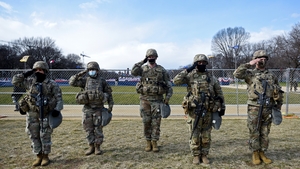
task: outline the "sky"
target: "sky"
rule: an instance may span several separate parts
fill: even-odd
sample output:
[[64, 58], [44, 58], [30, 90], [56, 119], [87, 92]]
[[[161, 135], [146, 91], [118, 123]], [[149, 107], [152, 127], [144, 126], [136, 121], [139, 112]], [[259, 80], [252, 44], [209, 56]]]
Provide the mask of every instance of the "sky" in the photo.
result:
[[85, 57], [81, 60], [86, 64], [90, 61], [97, 61], [102, 69], [131, 69], [134, 64], [144, 59], [147, 49], [152, 48], [156, 49], [158, 54], [157, 63], [168, 69], [175, 69], [193, 62], [193, 57], [198, 54], [212, 55], [211, 42], [214, 35], [219, 31], [226, 28], [243, 27], [251, 36], [249, 42], [258, 42], [269, 39], [278, 35], [282, 35], [291, 31], [292, 27], [300, 21], [300, 0], [294, 0], [150, 0], [53, 0], [0, 0], [0, 43], [4, 41], [13, 41], [22, 38], [40, 37], [44, 38], [50, 37], [65, 56], [69, 54], [85, 54], [91, 58]]

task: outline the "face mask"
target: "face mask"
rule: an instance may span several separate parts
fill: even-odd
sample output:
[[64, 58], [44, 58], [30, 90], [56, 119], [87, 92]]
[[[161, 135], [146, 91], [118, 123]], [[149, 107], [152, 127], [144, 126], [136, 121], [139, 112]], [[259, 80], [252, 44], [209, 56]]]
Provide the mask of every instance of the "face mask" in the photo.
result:
[[205, 72], [206, 70], [206, 65], [197, 65], [197, 68], [199, 72]]
[[91, 70], [88, 72], [89, 76], [94, 77], [96, 74], [96, 70]]
[[154, 64], [155, 63], [155, 59], [150, 59], [148, 60], [150, 64]]
[[266, 61], [264, 60], [262, 60], [258, 62], [258, 66], [261, 68], [264, 68], [266, 65]]
[[37, 79], [37, 82], [41, 83], [42, 82], [46, 79], [46, 74], [40, 73], [41, 72], [36, 72], [35, 75]]

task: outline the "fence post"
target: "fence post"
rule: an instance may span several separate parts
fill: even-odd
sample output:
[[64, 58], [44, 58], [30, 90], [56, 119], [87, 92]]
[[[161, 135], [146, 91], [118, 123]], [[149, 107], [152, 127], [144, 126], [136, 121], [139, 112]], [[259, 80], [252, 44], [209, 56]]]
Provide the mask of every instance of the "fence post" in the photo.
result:
[[288, 106], [289, 96], [289, 91], [290, 85], [289, 87], [290, 83], [289, 85], [290, 78], [289, 74], [290, 76], [290, 68], [285, 69], [287, 70], [287, 74], [286, 77], [287, 75], [286, 80], [286, 115], [288, 115], [288, 107], [289, 105]]

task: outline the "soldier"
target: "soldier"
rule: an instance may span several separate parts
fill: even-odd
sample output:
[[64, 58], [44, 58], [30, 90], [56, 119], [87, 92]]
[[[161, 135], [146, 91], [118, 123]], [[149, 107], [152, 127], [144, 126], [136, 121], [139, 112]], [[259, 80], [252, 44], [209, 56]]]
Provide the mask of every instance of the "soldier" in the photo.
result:
[[290, 87], [290, 91], [292, 91], [293, 86], [294, 88], [295, 93], [297, 90], [298, 84], [296, 80], [295, 80], [291, 82]]
[[[49, 68], [46, 62], [38, 61], [34, 63], [32, 70], [13, 76], [12, 83], [16, 86], [23, 88], [25, 88], [28, 92], [24, 98], [20, 102], [20, 113], [23, 115], [27, 114], [26, 119], [26, 130], [32, 142], [31, 146], [33, 150], [33, 153], [37, 154], [37, 159], [33, 162], [32, 166], [40, 166], [38, 165], [47, 166], [50, 162], [48, 155], [51, 151], [51, 135], [53, 131], [50, 120], [51, 116], [58, 117], [63, 107], [62, 93], [60, 88], [56, 82], [47, 78], [47, 74], [49, 73]], [[43, 88], [42, 89], [43, 93], [40, 93], [39, 87]], [[31, 79], [30, 77], [33, 73], [34, 75]], [[42, 96], [44, 99], [40, 100]]]
[[[218, 80], [207, 72], [206, 65], [208, 65], [208, 60], [205, 54], [197, 54], [194, 58], [192, 66], [182, 71], [174, 77], [174, 83], [177, 85], [186, 84], [191, 87], [189, 87], [189, 94], [184, 98], [186, 99], [183, 103], [185, 109], [185, 113], [188, 114], [188, 119], [187, 123], [190, 125], [191, 137], [189, 142], [191, 153], [193, 156], [193, 164], [199, 164], [201, 161], [205, 164], [209, 164], [208, 156], [211, 143], [212, 117], [214, 112], [219, 116], [225, 115], [223, 111], [219, 115], [218, 110], [225, 107], [224, 99], [222, 91]], [[199, 123], [195, 125], [195, 108], [201, 104], [205, 106], [204, 107], [206, 114], [202, 115], [201, 111], [201, 118]]]
[[[266, 69], [266, 65], [269, 58], [265, 50], [259, 50], [254, 52], [252, 60], [248, 63], [242, 64], [237, 68], [233, 74], [237, 78], [244, 79], [247, 84], [248, 98], [247, 102], [248, 106], [248, 117], [247, 124], [249, 131], [250, 135], [249, 142], [249, 148], [252, 152], [252, 163], [255, 165], [261, 164], [261, 159], [265, 164], [269, 164], [273, 161], [264, 155], [268, 148], [269, 142], [268, 134], [269, 136], [271, 126], [272, 118], [276, 118], [272, 116], [272, 108], [275, 107], [280, 110], [283, 102], [283, 93], [276, 77], [270, 72]], [[267, 104], [263, 105], [262, 118], [263, 119], [259, 119], [258, 113], [260, 104], [258, 104], [258, 93], [263, 93], [263, 87], [262, 82], [266, 80], [267, 84], [266, 93]], [[252, 70], [249, 70], [253, 64], [256, 67]], [[257, 123], [261, 123], [261, 127], [257, 128]]]
[[[70, 77], [69, 82], [70, 86], [79, 87], [82, 89], [82, 92], [78, 93], [76, 97], [78, 104], [84, 104], [83, 109], [83, 117], [82, 121], [83, 127], [86, 133], [86, 138], [89, 145], [89, 149], [85, 153], [85, 155], [90, 155], [94, 153], [97, 155], [101, 155], [102, 153], [100, 147], [103, 142], [104, 137], [103, 132], [103, 128], [102, 119], [105, 109], [104, 108], [104, 104], [107, 100], [108, 106], [108, 112], [111, 114], [114, 104], [112, 94], [112, 90], [108, 83], [107, 83], [105, 79], [100, 76], [100, 68], [97, 62], [92, 61], [87, 64], [87, 69], [82, 71], [77, 74]], [[88, 72], [88, 77], [83, 76]]]
[[[158, 152], [159, 150], [157, 143], [159, 139], [160, 135], [161, 114], [160, 105], [164, 103], [168, 104], [171, 97], [173, 93], [172, 86], [169, 75], [165, 69], [161, 65], [155, 64], [158, 57], [157, 51], [154, 49], [148, 49], [146, 53], [146, 57], [141, 61], [135, 64], [132, 69], [131, 74], [134, 76], [141, 76], [140, 82], [136, 86], [137, 93], [141, 94], [140, 95], [140, 114], [143, 120], [144, 128], [144, 135], [146, 140], [146, 144], [145, 151], [148, 152], [152, 150], [154, 152]], [[147, 62], [149, 63], [143, 66]], [[163, 97], [165, 93], [165, 98]]]

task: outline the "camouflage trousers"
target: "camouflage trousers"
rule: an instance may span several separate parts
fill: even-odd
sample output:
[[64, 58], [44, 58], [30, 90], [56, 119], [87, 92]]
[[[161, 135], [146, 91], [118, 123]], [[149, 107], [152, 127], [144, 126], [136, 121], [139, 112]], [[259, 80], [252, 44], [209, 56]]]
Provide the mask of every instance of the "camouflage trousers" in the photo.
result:
[[269, 135], [272, 121], [272, 114], [271, 116], [272, 110], [264, 107], [262, 115], [261, 125], [260, 129], [256, 130], [257, 125], [258, 121], [258, 115], [259, 107], [257, 106], [248, 105], [248, 111], [247, 126], [249, 130], [250, 135], [249, 142], [249, 148], [251, 151], [255, 151], [259, 150], [266, 151], [268, 148], [269, 144], [269, 140], [268, 135]]
[[83, 110], [83, 115], [82, 122], [84, 131], [85, 129], [86, 134], [86, 138], [88, 142], [88, 144], [92, 144], [93, 143], [101, 145], [103, 142], [104, 137], [103, 132], [103, 126], [101, 125], [102, 121], [102, 114], [101, 112], [102, 108], [92, 108], [84, 107]]
[[[194, 133], [193, 131], [192, 139], [189, 140], [189, 144], [191, 153], [193, 156], [208, 155], [211, 143], [211, 138], [212, 122], [211, 124], [212, 118], [212, 113], [208, 112], [204, 118], [199, 120], [197, 127], [196, 127]], [[195, 119], [188, 116], [187, 123], [190, 133], [191, 135], [195, 121]]]
[[160, 101], [154, 101], [142, 100], [141, 98], [140, 103], [140, 115], [142, 118], [142, 119], [144, 126], [144, 135], [147, 141], [148, 140], [158, 141], [160, 136], [160, 135], [161, 115], [159, 109]]
[[51, 143], [52, 145], [51, 138], [51, 134], [53, 133], [53, 129], [50, 128], [48, 119], [49, 118], [45, 117], [42, 124], [40, 124], [39, 115], [39, 113], [37, 112], [30, 111], [27, 113], [26, 120], [26, 128], [25, 130], [27, 134], [28, 134], [31, 141], [31, 146], [34, 154], [40, 154], [38, 153], [49, 154], [51, 151]]

